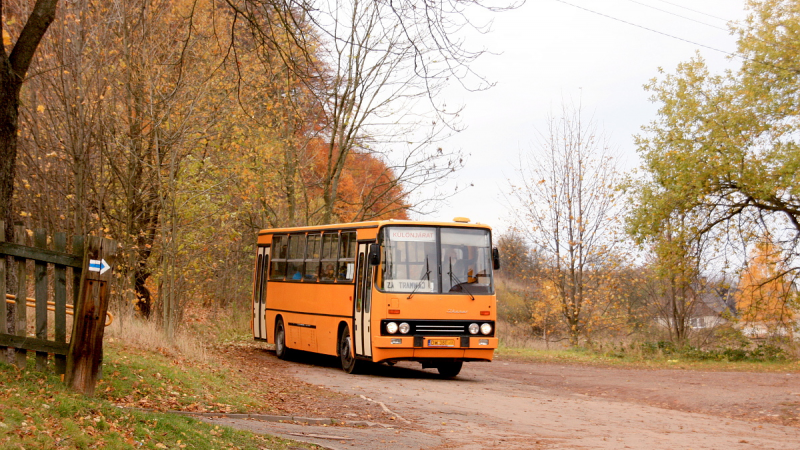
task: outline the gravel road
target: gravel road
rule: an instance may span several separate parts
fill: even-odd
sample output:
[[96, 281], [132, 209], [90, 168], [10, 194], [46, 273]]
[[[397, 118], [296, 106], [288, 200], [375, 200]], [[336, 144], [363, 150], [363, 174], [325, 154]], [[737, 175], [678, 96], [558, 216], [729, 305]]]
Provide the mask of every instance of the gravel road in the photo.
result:
[[259, 363], [280, 365], [284, 374], [332, 390], [362, 398], [365, 403], [380, 405], [385, 421], [370, 427], [316, 426], [221, 418], [209, 421], [319, 444], [330, 449], [620, 449], [800, 449], [800, 373], [767, 374], [670, 370], [632, 370], [564, 364], [545, 364], [496, 360], [491, 363], [467, 363], [456, 379], [440, 379], [434, 370], [422, 370], [416, 363], [401, 363], [393, 367], [373, 365], [365, 375], [347, 375], [337, 368], [335, 359], [304, 354], [290, 363], [279, 361], [270, 352], [253, 350], [253, 357], [262, 359]]

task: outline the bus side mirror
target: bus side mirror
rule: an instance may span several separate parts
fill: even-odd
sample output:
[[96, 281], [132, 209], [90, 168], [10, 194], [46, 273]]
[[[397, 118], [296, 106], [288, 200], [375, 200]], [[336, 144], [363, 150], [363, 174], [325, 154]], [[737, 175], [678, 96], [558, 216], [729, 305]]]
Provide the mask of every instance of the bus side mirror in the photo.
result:
[[499, 251], [497, 248], [493, 248], [492, 252], [493, 264], [493, 269], [495, 270], [499, 270], [500, 268], [500, 258]]
[[379, 244], [371, 244], [369, 248], [369, 252], [368, 259], [369, 264], [373, 266], [377, 266], [380, 262], [380, 248]]

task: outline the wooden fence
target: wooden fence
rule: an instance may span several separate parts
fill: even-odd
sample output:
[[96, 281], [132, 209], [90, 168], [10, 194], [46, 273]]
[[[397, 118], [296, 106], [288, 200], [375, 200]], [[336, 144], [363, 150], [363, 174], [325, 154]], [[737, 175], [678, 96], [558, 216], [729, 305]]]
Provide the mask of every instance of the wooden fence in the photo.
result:
[[[108, 306], [108, 283], [110, 279], [117, 246], [116, 242], [102, 238], [76, 236], [72, 238], [72, 250], [67, 252], [67, 238], [65, 233], [55, 233], [52, 237], [52, 250], [49, 246], [46, 230], [36, 230], [33, 235], [34, 247], [25, 246], [26, 230], [21, 226], [15, 227], [15, 243], [6, 242], [4, 224], [0, 220], [0, 293], [5, 301], [0, 309], [0, 359], [7, 353], [7, 348], [13, 348], [15, 355], [10, 362], [21, 368], [26, 367], [28, 351], [35, 351], [35, 368], [43, 372], [48, 364], [48, 355], [53, 354], [55, 373], [65, 374], [65, 381], [74, 388], [87, 394], [92, 394], [102, 358], [102, 341]], [[34, 307], [34, 336], [28, 336], [28, 306]], [[28, 261], [33, 261], [33, 298], [29, 297]], [[48, 338], [48, 310], [54, 311], [53, 337]], [[67, 342], [67, 313], [74, 315], [71, 337]], [[67, 303], [67, 279], [71, 281], [73, 306]], [[7, 279], [15, 279], [14, 286], [7, 286]], [[7, 256], [13, 257], [11, 264], [7, 264]], [[6, 276], [13, 270], [16, 277]], [[9, 303], [12, 314], [6, 314]], [[12, 323], [7, 323], [7, 317], [12, 317]]]

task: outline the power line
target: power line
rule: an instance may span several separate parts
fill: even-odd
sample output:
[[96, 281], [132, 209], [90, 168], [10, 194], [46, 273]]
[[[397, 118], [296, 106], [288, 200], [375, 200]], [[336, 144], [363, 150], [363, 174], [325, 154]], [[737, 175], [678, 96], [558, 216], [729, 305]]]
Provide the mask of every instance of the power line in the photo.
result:
[[634, 0], [627, 0], [640, 5], [646, 7], [668, 14], [691, 21], [697, 23], [713, 28], [724, 31], [728, 31], [728, 29], [724, 28], [704, 22], [669, 11], [662, 9]]
[[713, 18], [720, 20], [727, 23], [728, 21], [729, 20], [700, 11], [689, 8], [675, 3], [664, 0], [656, 0], [667, 4], [668, 4], [700, 14]]
[[739, 54], [735, 54], [696, 42], [643, 26], [596, 11], [561, 0], [554, 0], [557, 2], [561, 3], [598, 15], [617, 21], [658, 34], [695, 45], [733, 57], [737, 58], [743, 61], [747, 61], [758, 64], [771, 67], [780, 70], [789, 71], [794, 73], [798, 73], [798, 70], [792, 69], [771, 63], [771, 62], [749, 58], [747, 58]]
[[596, 11], [561, 0], [554, 0], [557, 2], [561, 3], [598, 15], [617, 21], [639, 28], [665, 36], [671, 38], [695, 45], [711, 50], [730, 56], [741, 57], [732, 53], [709, 46], [693, 41], [676, 36], [640, 25]]

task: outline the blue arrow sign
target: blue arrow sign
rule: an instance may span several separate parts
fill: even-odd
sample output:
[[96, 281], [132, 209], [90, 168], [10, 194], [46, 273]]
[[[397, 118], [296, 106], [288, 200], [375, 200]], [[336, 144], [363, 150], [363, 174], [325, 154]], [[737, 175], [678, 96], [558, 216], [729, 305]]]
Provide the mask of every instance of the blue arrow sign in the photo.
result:
[[110, 269], [110, 265], [103, 259], [101, 260], [90, 260], [89, 271], [98, 272], [102, 275], [103, 274]]

